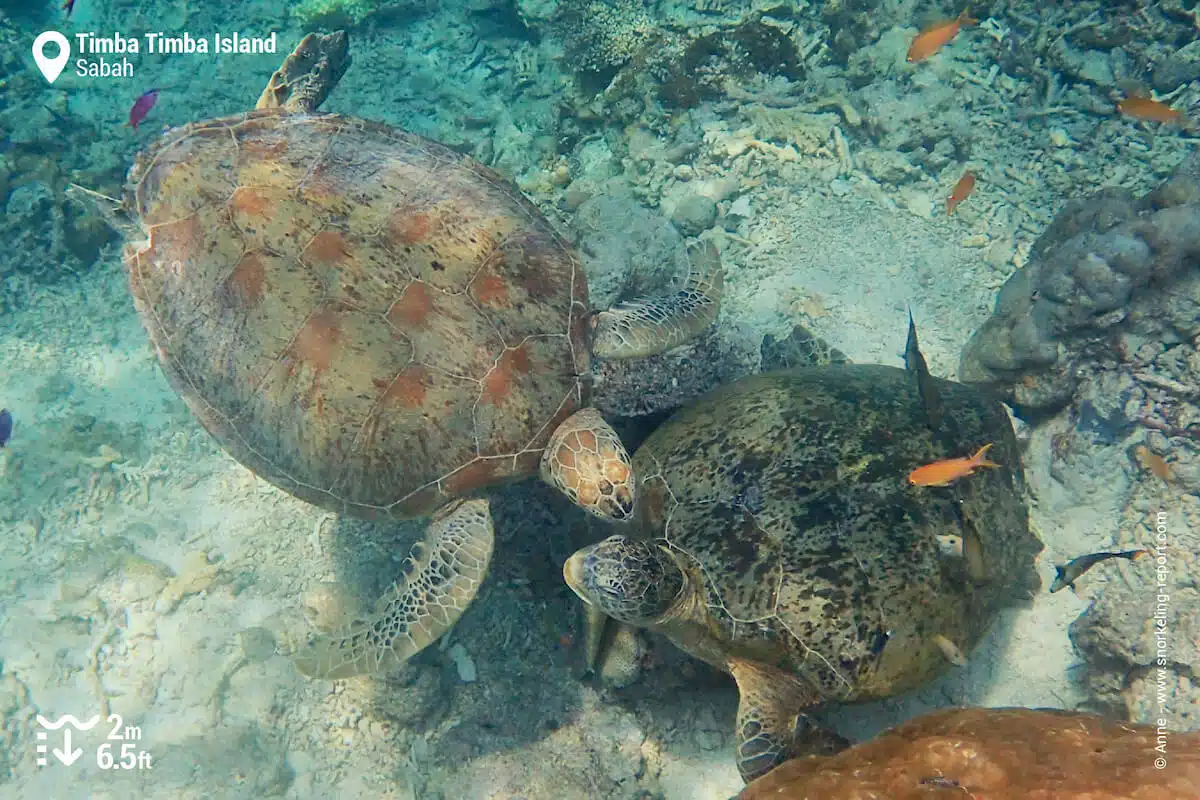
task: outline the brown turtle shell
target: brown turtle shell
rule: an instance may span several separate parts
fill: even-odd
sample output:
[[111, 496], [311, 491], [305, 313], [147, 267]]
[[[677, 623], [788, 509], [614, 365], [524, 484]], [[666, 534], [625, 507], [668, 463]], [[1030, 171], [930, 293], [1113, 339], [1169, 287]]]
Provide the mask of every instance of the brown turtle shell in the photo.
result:
[[283, 489], [316, 505], [367, 517], [422, 517], [448, 501], [536, 471], [543, 446], [558, 423], [587, 402], [586, 281], [577, 257], [530, 202], [498, 173], [435, 142], [390, 127], [333, 114], [293, 114], [267, 109], [190, 125], [172, 132], [136, 162], [124, 201], [149, 238], [127, 246], [125, 256], [132, 293], [170, 381], [210, 433], [241, 463]]

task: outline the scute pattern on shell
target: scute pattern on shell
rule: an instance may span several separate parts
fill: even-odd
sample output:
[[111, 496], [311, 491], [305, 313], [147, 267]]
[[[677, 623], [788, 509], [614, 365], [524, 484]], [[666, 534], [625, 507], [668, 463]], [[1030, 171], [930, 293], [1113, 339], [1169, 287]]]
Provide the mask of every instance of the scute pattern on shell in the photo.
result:
[[[634, 455], [639, 495], [635, 517], [644, 533], [663, 539], [701, 574], [708, 596], [679, 645], [711, 663], [732, 656], [777, 667], [804, 678], [821, 701], [881, 697], [917, 686], [947, 666], [932, 637], [942, 635], [966, 649], [978, 641], [995, 610], [1037, 586], [1032, 562], [1041, 545], [1030, 532], [1020, 489], [1024, 483], [1016, 444], [1004, 407], [967, 387], [939, 379], [950, 431], [936, 441], [926, 425], [912, 373], [879, 365], [841, 365], [797, 369], [744, 378], [685, 408], [651, 435]], [[988, 441], [1004, 469], [984, 470], [952, 488], [932, 491], [907, 485], [906, 476], [912, 467], [951, 455], [973, 452]], [[946, 558], [938, 546], [938, 535], [961, 535], [964, 524], [977, 524], [991, 575], [986, 585], [971, 585], [963, 560]]]
[[497, 482], [535, 472], [546, 439], [561, 420], [586, 403], [586, 284], [580, 263], [532, 205], [499, 174], [439, 144], [386, 126], [331, 114], [288, 114], [270, 109], [198, 123], [175, 131], [135, 165], [125, 199], [149, 238], [125, 249], [131, 289], [168, 377], [208, 430], [244, 465], [304, 500], [361, 516], [416, 517]]

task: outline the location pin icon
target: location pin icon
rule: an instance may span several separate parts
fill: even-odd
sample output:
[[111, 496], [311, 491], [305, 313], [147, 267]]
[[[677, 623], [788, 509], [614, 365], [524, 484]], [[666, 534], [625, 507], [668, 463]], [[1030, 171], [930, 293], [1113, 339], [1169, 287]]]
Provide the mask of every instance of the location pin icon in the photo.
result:
[[[70, 58], [70, 47], [68, 39], [61, 33], [52, 30], [43, 32], [35, 39], [32, 49], [33, 56], [37, 66], [49, 83], [53, 83], [60, 75]], [[58, 54], [52, 58], [47, 57], [44, 52], [46, 45], [51, 42], [58, 45]]]

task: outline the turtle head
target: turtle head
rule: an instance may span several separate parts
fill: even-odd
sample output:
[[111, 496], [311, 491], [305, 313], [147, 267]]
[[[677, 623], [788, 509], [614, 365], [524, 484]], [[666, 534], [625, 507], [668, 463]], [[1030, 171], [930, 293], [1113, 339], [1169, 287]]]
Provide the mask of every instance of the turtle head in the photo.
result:
[[568, 559], [564, 567], [564, 577], [568, 585], [581, 599], [615, 620], [636, 626], [647, 626], [665, 615], [678, 599], [684, 588], [684, 575], [678, 564], [666, 550], [655, 543], [617, 535], [578, 551]]
[[630, 458], [618, 435], [594, 408], [583, 408], [564, 420], [553, 433], [542, 455], [540, 473], [543, 479], [567, 496], [572, 502], [599, 517], [624, 522], [632, 517], [635, 497], [634, 475]]

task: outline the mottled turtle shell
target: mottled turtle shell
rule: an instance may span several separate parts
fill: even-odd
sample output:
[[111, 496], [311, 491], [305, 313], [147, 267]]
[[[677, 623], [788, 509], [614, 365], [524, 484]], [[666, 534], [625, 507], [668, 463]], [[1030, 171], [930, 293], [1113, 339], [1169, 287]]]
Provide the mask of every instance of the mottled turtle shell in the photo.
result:
[[[977, 642], [996, 609], [1025, 595], [1038, 582], [1032, 564], [1041, 544], [1029, 531], [1018, 449], [1003, 406], [962, 384], [938, 380], [946, 416], [937, 439], [927, 425], [913, 373], [877, 364], [801, 368], [749, 377], [722, 388], [678, 412], [646, 440], [632, 459], [639, 482], [635, 518], [643, 534], [664, 540], [704, 586], [704, 602], [688, 625], [679, 626], [680, 647], [720, 667], [729, 656], [764, 664], [801, 676], [825, 701], [881, 697], [919, 685], [948, 664], [934, 637], [941, 636], [965, 650]], [[992, 441], [990, 455], [1003, 469], [985, 469], [946, 488], [912, 487], [906, 477], [914, 467], [942, 458], [970, 454]], [[946, 554], [946, 538], [965, 534], [978, 534], [987, 576], [971, 575], [965, 558]]]
[[168, 378], [212, 435], [240, 462], [278, 486], [317, 505], [362, 516], [417, 517], [495, 483], [536, 472], [542, 449], [557, 424], [585, 403], [587, 289], [580, 262], [530, 202], [499, 174], [433, 141], [382, 125], [341, 116], [264, 110], [193, 124], [170, 133], [133, 167], [125, 201], [149, 239], [126, 247], [126, 260], [133, 296]]

